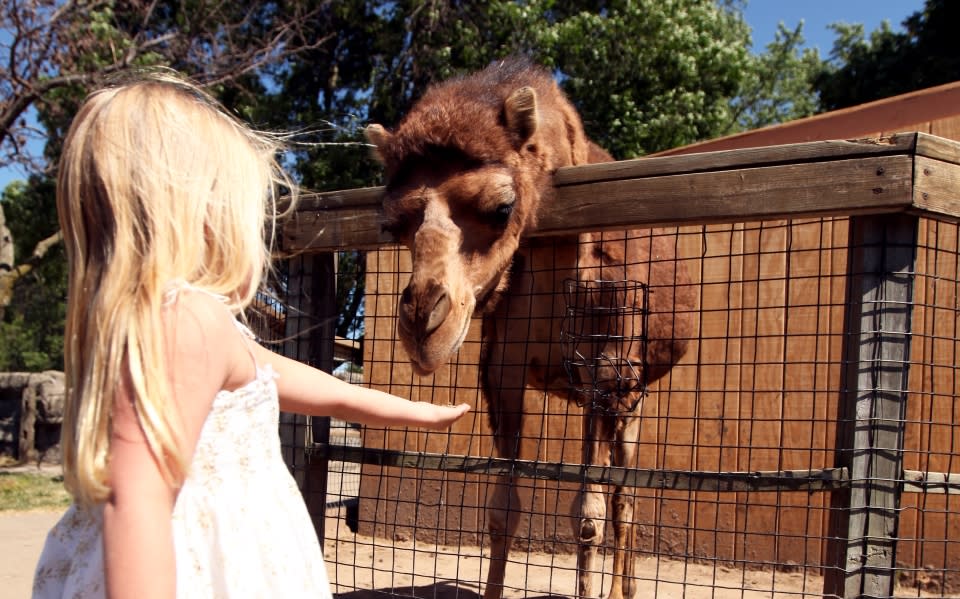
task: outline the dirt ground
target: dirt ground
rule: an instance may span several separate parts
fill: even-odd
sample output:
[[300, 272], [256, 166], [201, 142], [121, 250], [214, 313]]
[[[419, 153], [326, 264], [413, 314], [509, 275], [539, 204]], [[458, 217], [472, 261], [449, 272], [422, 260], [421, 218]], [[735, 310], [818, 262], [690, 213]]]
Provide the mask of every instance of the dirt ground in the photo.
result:
[[[336, 512], [331, 512], [327, 521], [328, 538], [324, 551], [334, 591], [342, 599], [383, 599], [385, 595], [438, 599], [479, 599], [489, 562], [482, 550], [470, 547], [425, 546], [411, 541], [395, 542], [352, 534]], [[800, 573], [747, 571], [667, 559], [641, 558], [638, 564], [639, 587], [637, 597], [703, 599], [773, 599], [783, 597], [821, 597], [822, 581], [819, 576]], [[0, 512], [0, 586], [4, 598], [29, 598], [32, 574], [47, 532], [60, 516], [60, 511], [31, 511], [27, 512]], [[507, 571], [504, 594], [506, 598], [558, 599], [573, 596], [576, 588], [574, 555], [512, 554]], [[602, 597], [609, 592], [609, 575], [597, 572], [594, 584], [603, 584]], [[937, 595], [918, 594], [911, 588], [909, 596], [933, 597]], [[611, 572], [610, 559], [604, 563], [602, 572]]]
[[[328, 518], [327, 531], [337, 532], [338, 539], [326, 541], [325, 552], [334, 592], [347, 599], [383, 598], [385, 593], [436, 599], [474, 599], [480, 597], [488, 563], [480, 549], [436, 546], [427, 547], [411, 542], [388, 542], [383, 539], [353, 535], [339, 518]], [[775, 597], [807, 593], [817, 597], [820, 588], [817, 581], [807, 581], [799, 574], [743, 573], [728, 571], [717, 571], [701, 566], [683, 566], [682, 562], [663, 562], [659, 564], [641, 562], [641, 573], [651, 579], [641, 581], [639, 597], [673, 598], [728, 597], [748, 598]], [[33, 511], [29, 512], [0, 512], [0, 587], [9, 599], [28, 598], [33, 570], [42, 548], [47, 530], [57, 521], [61, 512]], [[505, 597], [554, 597], [571, 596], [575, 589], [575, 557], [570, 555], [515, 554], [507, 569]], [[729, 589], [712, 589], [713, 583], [720, 583]], [[604, 563], [604, 571], [609, 572], [611, 563]], [[598, 574], [597, 582], [609, 579]], [[779, 593], [771, 593], [774, 584]]]
[[[327, 517], [328, 537], [337, 536], [325, 544], [325, 554], [334, 592], [342, 599], [383, 599], [385, 593], [423, 599], [480, 599], [489, 561], [486, 551], [476, 547], [451, 547], [408, 541], [394, 541], [351, 534], [341, 519]], [[821, 597], [822, 578], [798, 573], [744, 571], [689, 563], [677, 560], [640, 558], [637, 565], [638, 587], [635, 598], [675, 599], [747, 599]], [[504, 598], [557, 599], [576, 596], [576, 555], [515, 552], [511, 554], [506, 571]], [[612, 560], [608, 557], [594, 575], [595, 592], [601, 597], [609, 595]]]
[[47, 532], [59, 518], [62, 512], [45, 511], [14, 512], [0, 511], [0, 587], [3, 596], [12, 599], [29, 598], [33, 572], [41, 551]]

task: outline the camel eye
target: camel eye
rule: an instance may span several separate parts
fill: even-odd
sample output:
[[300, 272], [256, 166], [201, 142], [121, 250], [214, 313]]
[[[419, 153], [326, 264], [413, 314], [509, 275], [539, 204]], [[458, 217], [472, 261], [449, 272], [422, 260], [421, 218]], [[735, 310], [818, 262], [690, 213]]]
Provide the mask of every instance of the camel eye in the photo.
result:
[[405, 219], [397, 219], [385, 222], [381, 225], [381, 230], [391, 235], [396, 240], [402, 240], [409, 231], [410, 223]]
[[398, 232], [402, 229], [398, 222], [385, 222], [381, 224], [381, 231], [389, 234], [393, 236], [394, 238], [398, 237]]
[[508, 222], [514, 207], [513, 201], [509, 203], [505, 203], [498, 205], [492, 214], [492, 220], [499, 225], [504, 225]]

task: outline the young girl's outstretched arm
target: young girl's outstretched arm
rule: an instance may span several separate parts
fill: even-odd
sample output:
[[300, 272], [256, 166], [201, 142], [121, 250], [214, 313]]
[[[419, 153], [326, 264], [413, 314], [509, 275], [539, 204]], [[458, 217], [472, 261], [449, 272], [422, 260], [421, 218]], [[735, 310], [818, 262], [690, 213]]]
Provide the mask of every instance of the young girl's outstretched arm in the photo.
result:
[[465, 403], [454, 406], [441, 406], [426, 402], [414, 402], [377, 390], [348, 383], [317, 369], [274, 353], [257, 345], [257, 360], [259, 364], [271, 363], [279, 376], [277, 381], [281, 410], [317, 416], [331, 416], [347, 421], [375, 426], [402, 425], [443, 430], [469, 411], [471, 407]]

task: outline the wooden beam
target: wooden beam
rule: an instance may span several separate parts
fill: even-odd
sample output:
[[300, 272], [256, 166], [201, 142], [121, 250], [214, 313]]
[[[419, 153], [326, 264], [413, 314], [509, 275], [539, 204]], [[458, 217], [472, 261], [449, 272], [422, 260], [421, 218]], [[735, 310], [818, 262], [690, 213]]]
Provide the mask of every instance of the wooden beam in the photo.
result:
[[915, 151], [917, 156], [922, 156], [942, 161], [960, 165], [960, 144], [956, 141], [925, 133], [918, 133], [916, 140], [916, 147]]
[[[538, 228], [531, 236], [550, 236], [597, 230], [633, 228], [689, 223], [703, 224], [768, 219], [905, 211], [913, 206], [913, 158], [905, 154], [884, 154], [860, 158], [850, 158], [706, 171], [699, 170], [692, 156], [657, 159], [690, 164], [673, 166], [685, 172], [670, 175], [655, 167], [652, 174], [641, 176], [639, 165], [619, 172], [626, 179], [611, 179], [611, 165], [587, 165], [565, 170], [554, 198], [540, 211]], [[339, 191], [303, 199], [298, 210], [283, 222], [283, 250], [290, 253], [373, 248], [394, 242], [389, 234], [381, 230], [382, 218], [380, 203], [372, 201], [383, 188], [368, 188], [351, 195]]]
[[832, 505], [839, 510], [828, 535], [839, 546], [828, 550], [838, 570], [830, 569], [824, 583], [824, 593], [850, 597], [891, 595], [895, 584], [895, 557], [899, 503], [903, 477], [902, 466], [916, 245], [918, 218], [907, 213], [852, 218], [850, 228], [849, 283], [844, 357], [846, 364], [842, 385], [844, 396], [839, 417], [838, 466], [849, 468], [850, 490], [835, 497]]
[[[960, 159], [960, 143], [924, 133], [904, 133], [884, 138], [841, 141], [823, 141], [675, 156], [655, 157], [561, 168], [554, 176], [555, 197], [542, 207], [536, 236], [558, 235], [610, 228], [632, 228], [689, 223], [702, 224], [907, 211], [960, 220], [960, 203], [950, 190], [956, 188]], [[303, 195], [296, 208], [282, 223], [283, 249], [290, 253], [372, 248], [396, 242], [381, 227], [381, 186]]]
[[912, 470], [904, 470], [904, 492], [914, 492], [936, 494], [951, 494], [960, 495], [960, 473], [925, 472]]
[[960, 219], [960, 164], [924, 156], [917, 156], [915, 165], [913, 206], [920, 212], [934, 213], [949, 218], [955, 222]]
[[[911, 155], [916, 151], [917, 133], [909, 133], [880, 138], [839, 141], [835, 140], [719, 151], [679, 156], [651, 157], [572, 167], [564, 167], [557, 170], [554, 180], [555, 187], [601, 181], [619, 180], [705, 172], [724, 171], [813, 162], [829, 162], [848, 159], [892, 155]], [[931, 136], [926, 136], [935, 140], [942, 139]]]
[[[295, 299], [287, 305], [286, 328], [286, 340], [283, 351], [286, 356], [330, 372], [333, 368], [334, 342], [334, 326], [336, 315], [336, 294], [335, 257], [331, 252], [298, 256], [288, 261], [288, 297]], [[317, 470], [307, 468], [304, 459], [307, 449], [315, 443], [327, 443], [329, 436], [329, 419], [282, 412], [279, 426], [283, 455], [297, 482], [313, 521], [318, 538], [323, 539], [325, 531], [326, 476], [317, 476]]]
[[558, 235], [588, 231], [695, 223], [702, 224], [902, 211], [912, 205], [913, 164], [908, 156], [897, 155], [719, 171], [589, 183], [559, 187], [551, 210], [541, 211], [536, 236]]

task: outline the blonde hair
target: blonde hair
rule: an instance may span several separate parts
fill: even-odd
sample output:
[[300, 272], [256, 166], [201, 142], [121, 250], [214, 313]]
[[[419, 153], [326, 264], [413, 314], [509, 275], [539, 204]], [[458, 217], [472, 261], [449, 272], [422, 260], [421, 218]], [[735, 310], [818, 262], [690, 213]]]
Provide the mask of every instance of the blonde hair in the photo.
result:
[[181, 450], [180, 423], [168, 378], [161, 311], [171, 284], [177, 282], [226, 296], [229, 309], [238, 314], [252, 301], [269, 266], [278, 186], [294, 189], [276, 161], [280, 145], [275, 137], [251, 130], [232, 117], [198, 87], [168, 74], [150, 73], [141, 79], [96, 91], [87, 98], [68, 131], [59, 167], [57, 206], [69, 263], [68, 306], [64, 348], [67, 389], [62, 439], [66, 485], [78, 503], [86, 506], [107, 500], [111, 491], [108, 475], [112, 410], [119, 386], [128, 374], [133, 404], [148, 443], [165, 478], [173, 485], [182, 484], [188, 465]]

